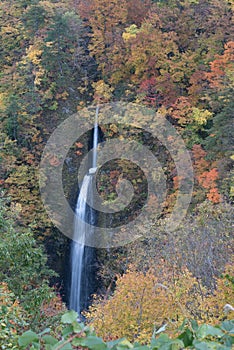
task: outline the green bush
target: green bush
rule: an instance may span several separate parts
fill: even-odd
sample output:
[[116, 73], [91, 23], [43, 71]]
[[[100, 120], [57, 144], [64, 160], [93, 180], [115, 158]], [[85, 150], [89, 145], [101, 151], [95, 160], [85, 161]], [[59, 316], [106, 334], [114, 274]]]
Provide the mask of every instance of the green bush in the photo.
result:
[[[8, 290], [13, 293], [19, 302], [22, 308], [27, 315], [30, 326], [35, 328], [40, 327], [43, 306], [56, 298], [54, 291], [49, 285], [49, 279], [56, 274], [46, 266], [47, 257], [42, 246], [37, 243], [30, 230], [23, 227], [18, 226], [13, 223], [12, 216], [15, 215], [14, 221], [16, 221], [17, 212], [12, 209], [7, 211], [7, 205], [6, 200], [0, 200], [0, 258], [1, 262], [0, 273], [0, 280], [7, 285]], [[45, 317], [45, 323], [47, 317]]]
[[150, 344], [142, 345], [138, 343], [133, 344], [124, 338], [108, 342], [104, 342], [101, 338], [97, 337], [94, 331], [82, 323], [77, 322], [78, 314], [73, 311], [69, 311], [62, 316], [61, 320], [62, 328], [60, 334], [55, 337], [50, 334], [50, 327], [39, 334], [31, 331], [27, 331], [20, 336], [18, 342], [20, 349], [28, 349], [33, 350], [37, 349], [54, 350], [59, 350], [80, 349], [84, 348], [92, 350], [123, 350], [127, 349], [154, 350], [160, 349], [165, 350], [172, 350], [188, 348], [202, 350], [216, 349], [225, 350], [231, 349], [234, 343], [234, 321], [224, 321], [218, 326], [213, 326], [206, 324], [198, 325], [195, 321], [185, 320], [179, 330], [179, 335], [172, 339], [164, 332], [166, 327], [164, 326], [154, 332]]

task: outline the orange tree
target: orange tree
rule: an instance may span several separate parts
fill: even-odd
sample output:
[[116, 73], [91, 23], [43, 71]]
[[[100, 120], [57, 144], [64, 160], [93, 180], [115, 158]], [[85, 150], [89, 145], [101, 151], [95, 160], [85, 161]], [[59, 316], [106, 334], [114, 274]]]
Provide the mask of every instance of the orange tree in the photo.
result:
[[231, 281], [219, 279], [217, 292], [214, 295], [210, 294], [206, 288], [200, 286], [197, 280], [189, 273], [187, 269], [183, 269], [179, 274], [173, 275], [169, 268], [165, 267], [163, 268], [165, 276], [163, 281], [162, 277], [157, 277], [157, 271], [149, 270], [145, 273], [137, 271], [131, 266], [124, 276], [119, 276], [116, 283], [116, 290], [111, 298], [97, 299], [86, 314], [87, 319], [95, 329], [98, 334], [108, 340], [126, 336], [131, 341], [138, 341], [141, 343], [145, 343], [149, 341], [153, 333], [163, 326], [168, 330], [169, 334], [173, 334], [181, 323], [184, 318], [194, 318], [199, 321], [211, 321], [216, 323], [224, 316], [223, 311], [223, 307], [234, 298], [234, 294], [233, 285]]

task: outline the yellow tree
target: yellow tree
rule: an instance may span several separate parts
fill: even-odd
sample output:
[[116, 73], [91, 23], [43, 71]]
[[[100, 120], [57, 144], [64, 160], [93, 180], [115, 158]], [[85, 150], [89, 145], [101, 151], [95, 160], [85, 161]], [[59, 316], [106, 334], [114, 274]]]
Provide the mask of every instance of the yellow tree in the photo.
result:
[[123, 47], [122, 33], [127, 19], [127, 0], [109, 0], [111, 1], [103, 0], [92, 0], [90, 5], [91, 11], [91, 15], [89, 18], [89, 23], [92, 30], [89, 48], [91, 53], [95, 58], [102, 73], [104, 78], [108, 76], [110, 72], [117, 73], [120, 67], [123, 63], [120, 58]]
[[[97, 300], [90, 308], [86, 314], [87, 318], [98, 334], [108, 340], [126, 336], [130, 341], [138, 341], [142, 343], [146, 343], [150, 341], [152, 334], [164, 325], [169, 333], [172, 334], [178, 329], [185, 317], [195, 319], [199, 322], [205, 321], [218, 323], [224, 316], [223, 307], [233, 299], [234, 292], [232, 283], [226, 278], [222, 278], [218, 279], [218, 286], [217, 290], [213, 295], [204, 287], [199, 282], [185, 267], [178, 272], [173, 271], [170, 267], [162, 264], [154, 270], [152, 269], [145, 272], [136, 271], [132, 265], [124, 275], [117, 278], [116, 287], [115, 291], [112, 297], [105, 296], [103, 300]], [[234, 271], [229, 265], [227, 272]]]

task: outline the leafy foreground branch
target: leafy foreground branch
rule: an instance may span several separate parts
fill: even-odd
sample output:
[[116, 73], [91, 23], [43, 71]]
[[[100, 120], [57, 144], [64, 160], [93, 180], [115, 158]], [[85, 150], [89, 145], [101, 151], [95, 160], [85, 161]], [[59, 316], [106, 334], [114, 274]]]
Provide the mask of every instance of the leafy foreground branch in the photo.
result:
[[108, 342], [104, 342], [101, 338], [96, 336], [95, 332], [89, 327], [77, 322], [78, 314], [74, 311], [69, 311], [61, 317], [61, 329], [59, 337], [50, 336], [51, 329], [47, 328], [42, 332], [38, 334], [29, 330], [20, 336], [18, 342], [20, 349], [31, 349], [59, 350], [80, 349], [84, 348], [92, 350], [104, 350], [108, 349], [113, 350], [136, 349], [143, 350], [154, 349], [171, 350], [182, 349], [186, 348], [203, 350], [216, 349], [231, 349], [234, 343], [234, 320], [228, 321], [224, 321], [218, 326], [213, 326], [206, 324], [198, 325], [196, 321], [185, 320], [179, 330], [179, 335], [172, 339], [164, 332], [166, 327], [164, 326], [155, 331], [150, 344], [144, 345], [137, 343], [132, 344], [128, 340], [124, 338]]

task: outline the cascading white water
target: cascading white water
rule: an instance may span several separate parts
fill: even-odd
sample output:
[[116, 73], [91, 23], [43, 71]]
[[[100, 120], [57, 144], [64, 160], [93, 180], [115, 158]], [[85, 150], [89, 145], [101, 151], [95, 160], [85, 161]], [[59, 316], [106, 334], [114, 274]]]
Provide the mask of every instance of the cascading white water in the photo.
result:
[[80, 304], [82, 288], [81, 283], [81, 279], [83, 268], [83, 262], [85, 245], [86, 229], [85, 221], [87, 218], [87, 214], [86, 199], [89, 194], [92, 183], [92, 178], [90, 175], [86, 175], [83, 180], [80, 192], [78, 199], [75, 213], [74, 234], [74, 240], [72, 244], [71, 255], [71, 280], [70, 303], [70, 309], [76, 310], [80, 315], [81, 307], [81, 302]]
[[[86, 232], [87, 228], [85, 222], [95, 225], [95, 214], [92, 209], [93, 187], [93, 174], [95, 173], [97, 161], [98, 129], [98, 125], [97, 121], [98, 115], [98, 106], [96, 112], [94, 129], [93, 140], [93, 151], [92, 168], [89, 169], [89, 173], [84, 177], [78, 198], [75, 213], [74, 234], [71, 251], [71, 286], [70, 293], [69, 308], [77, 311], [79, 315], [82, 310], [82, 306], [84, 306], [85, 302], [82, 304], [81, 300], [88, 300], [88, 284], [87, 286], [88, 277], [84, 276], [89, 273], [89, 266], [87, 266], [90, 262], [90, 252], [85, 249], [85, 243], [86, 237], [92, 232]], [[89, 198], [89, 207], [87, 204], [87, 198]]]
[[97, 153], [98, 137], [98, 115], [99, 109], [98, 105], [96, 109], [95, 120], [94, 128], [93, 143], [93, 155], [92, 164], [92, 168], [96, 168], [97, 164]]

